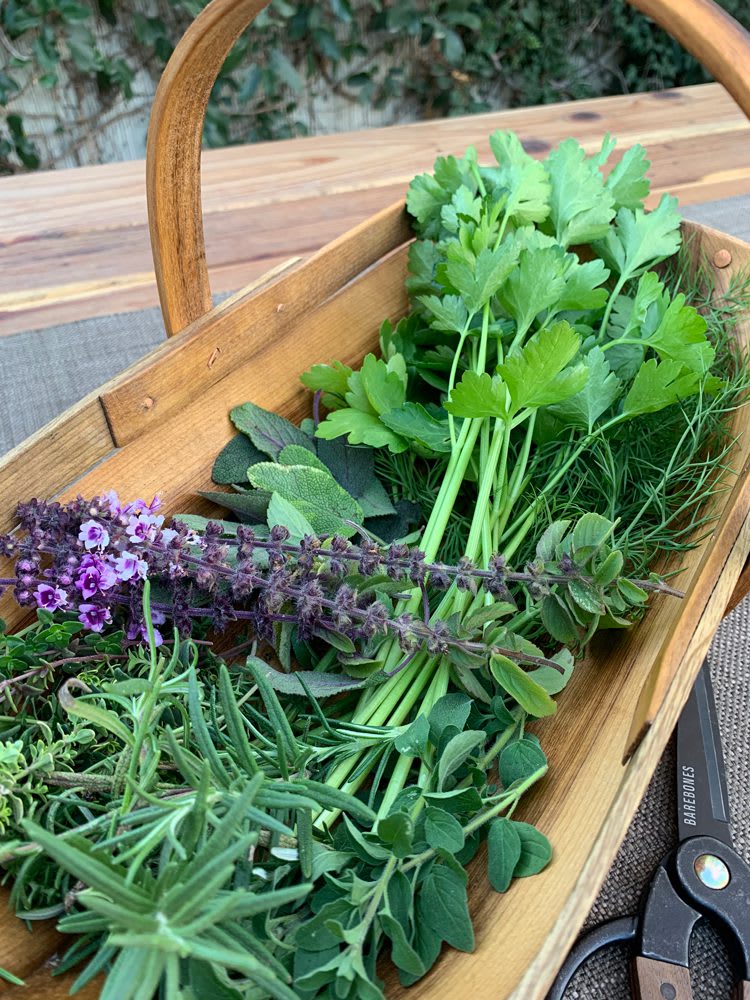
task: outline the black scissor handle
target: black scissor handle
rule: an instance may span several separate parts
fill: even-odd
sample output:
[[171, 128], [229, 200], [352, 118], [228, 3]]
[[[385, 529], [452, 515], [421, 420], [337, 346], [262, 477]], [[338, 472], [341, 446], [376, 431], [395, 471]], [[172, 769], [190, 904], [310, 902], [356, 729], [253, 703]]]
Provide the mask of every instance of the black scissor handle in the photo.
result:
[[[687, 901], [698, 911], [719, 926], [740, 980], [750, 980], [750, 867], [731, 847], [711, 837], [697, 837], [686, 841], [678, 848], [672, 862], [675, 879]], [[728, 876], [727, 885], [721, 886], [721, 864], [725, 866]], [[719, 863], [710, 874], [712, 878], [706, 876], [706, 864]], [[719, 886], [712, 886], [712, 881]]]
[[547, 995], [546, 1000], [563, 1000], [564, 992], [575, 974], [588, 960], [591, 956], [606, 946], [617, 943], [634, 943], [638, 928], [638, 919], [634, 917], [623, 917], [600, 925], [581, 937], [570, 952]]

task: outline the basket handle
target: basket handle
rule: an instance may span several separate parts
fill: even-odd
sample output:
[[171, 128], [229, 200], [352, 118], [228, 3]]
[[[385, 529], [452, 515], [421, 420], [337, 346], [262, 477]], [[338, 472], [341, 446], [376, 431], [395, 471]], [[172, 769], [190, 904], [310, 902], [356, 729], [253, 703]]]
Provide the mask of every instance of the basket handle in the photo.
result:
[[176, 47], [164, 71], [155, 95], [149, 125], [146, 161], [147, 198], [150, 234], [158, 290], [167, 335], [171, 337], [212, 309], [212, 300], [206, 261], [201, 198], [201, 144], [205, 114], [210, 93], [225, 59], [238, 38], [270, 0], [212, 0], [192, 23]]
[[[270, 0], [212, 0], [193, 22], [177, 46], [163, 74], [154, 99], [147, 144], [147, 195], [151, 241], [158, 289], [167, 335], [172, 336], [211, 310], [212, 302], [205, 254], [200, 185], [201, 138], [207, 102], [218, 73], [233, 44]], [[712, 0], [629, 0], [632, 5], [656, 21], [698, 59], [724, 86], [750, 117], [750, 34]]]
[[750, 118], [750, 33], [713, 0], [629, 0], [630, 4], [657, 23], [699, 61], [726, 89], [746, 115]]

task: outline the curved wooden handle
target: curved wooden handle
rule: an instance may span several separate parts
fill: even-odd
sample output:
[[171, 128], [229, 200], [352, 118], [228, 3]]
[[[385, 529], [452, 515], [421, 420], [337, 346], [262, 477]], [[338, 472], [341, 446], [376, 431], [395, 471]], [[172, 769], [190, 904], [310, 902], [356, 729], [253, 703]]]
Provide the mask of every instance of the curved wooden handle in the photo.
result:
[[211, 90], [226, 57], [239, 36], [270, 1], [266, 0], [212, 0], [191, 25], [175, 49], [164, 72], [156, 92], [149, 125], [146, 160], [148, 213], [153, 257], [162, 311], [168, 337], [175, 334], [210, 310], [212, 302], [205, 255], [200, 184], [200, 153], [205, 112]]
[[713, 0], [629, 0], [631, 5], [651, 18], [688, 51], [725, 87], [746, 115], [750, 116], [750, 33]]

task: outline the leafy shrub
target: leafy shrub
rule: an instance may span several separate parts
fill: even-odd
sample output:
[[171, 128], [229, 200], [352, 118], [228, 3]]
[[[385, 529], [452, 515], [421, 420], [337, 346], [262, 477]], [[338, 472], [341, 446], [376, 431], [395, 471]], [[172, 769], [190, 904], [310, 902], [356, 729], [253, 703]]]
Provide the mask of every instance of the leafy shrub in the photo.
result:
[[[480, 112], [486, 110], [702, 82], [707, 74], [679, 45], [621, 0], [575, 0], [398, 0], [322, 0], [314, 5], [290, 0], [275, 0], [230, 54], [212, 94], [206, 122], [206, 143], [212, 146], [305, 134], [307, 93], [333, 93], [369, 108], [396, 108], [401, 118], [420, 118]], [[153, 87], [179, 37], [207, 0], [144, 0], [142, 12], [121, 0], [1, 0], [0, 11], [0, 173], [53, 165], [40, 151], [38, 139], [57, 129], [70, 138], [62, 156], [75, 153], [108, 110], [124, 117], [148, 106]], [[23, 112], [25, 96], [36, 86], [80, 100], [81, 112], [73, 127], [52, 111], [34, 116]], [[725, 8], [748, 24], [746, 0], [725, 0]], [[137, 95], [135, 82], [146, 80], [145, 93]], [[83, 99], [93, 89], [95, 100]]]

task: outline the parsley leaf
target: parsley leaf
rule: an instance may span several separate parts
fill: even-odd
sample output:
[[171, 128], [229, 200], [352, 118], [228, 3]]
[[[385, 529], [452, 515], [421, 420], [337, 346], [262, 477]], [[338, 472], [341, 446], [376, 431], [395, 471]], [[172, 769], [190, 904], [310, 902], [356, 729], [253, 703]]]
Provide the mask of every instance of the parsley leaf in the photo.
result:
[[508, 388], [514, 413], [525, 407], [534, 408], [558, 402], [580, 391], [588, 379], [588, 369], [582, 363], [570, 369], [566, 367], [579, 351], [581, 338], [567, 322], [561, 321], [548, 328], [538, 331], [520, 351], [512, 352], [497, 369]]
[[406, 280], [406, 288], [409, 295], [413, 298], [439, 290], [439, 286], [435, 279], [435, 274], [438, 264], [443, 259], [436, 244], [430, 240], [418, 240], [411, 244], [408, 253], [408, 264], [409, 276]]
[[708, 371], [715, 357], [715, 350], [707, 338], [707, 322], [694, 307], [686, 305], [685, 294], [679, 293], [669, 304], [653, 334], [648, 338], [647, 343], [662, 359], [679, 361], [687, 369], [702, 375]]
[[646, 175], [651, 163], [646, 157], [646, 152], [643, 146], [636, 144], [627, 150], [620, 161], [612, 170], [606, 180], [606, 186], [613, 196], [616, 209], [627, 208], [635, 210], [643, 208], [643, 203], [650, 192], [650, 182]]
[[442, 298], [435, 295], [428, 296], [420, 296], [418, 300], [425, 308], [430, 315], [430, 324], [434, 329], [454, 333], [462, 333], [466, 326], [468, 321], [468, 311], [461, 296], [447, 295]]
[[503, 417], [507, 412], [506, 391], [501, 380], [486, 373], [479, 374], [470, 370], [465, 372], [460, 382], [453, 387], [449, 401], [445, 403], [445, 409], [453, 415], [467, 418], [488, 417]]
[[409, 443], [383, 424], [377, 415], [351, 408], [332, 411], [317, 427], [316, 436], [325, 440], [331, 440], [345, 435], [350, 445], [365, 444], [373, 448], [387, 447], [394, 454], [405, 451]]
[[300, 376], [300, 380], [308, 388], [313, 391], [321, 390], [343, 398], [348, 388], [348, 379], [352, 373], [352, 369], [339, 361], [334, 361], [330, 364], [315, 364]]
[[519, 338], [527, 332], [538, 315], [556, 304], [565, 286], [564, 272], [565, 268], [564, 252], [558, 247], [537, 248], [520, 252], [518, 266], [511, 273], [501, 290], [499, 296], [501, 303], [505, 309], [516, 321]]
[[420, 403], [406, 402], [402, 406], [380, 415], [380, 419], [382, 423], [402, 437], [414, 442], [431, 452], [438, 453], [450, 453], [451, 445], [448, 423], [435, 418]]
[[647, 267], [652, 266], [675, 253], [681, 244], [680, 229], [681, 216], [676, 208], [677, 200], [672, 196], [664, 195], [656, 209], [648, 213], [638, 209], [621, 208], [617, 215], [616, 224], [594, 248], [623, 279], [628, 280], [638, 275]]
[[466, 186], [472, 192], [476, 190], [476, 181], [470, 169], [470, 158], [467, 154], [461, 161], [452, 156], [437, 158], [434, 167], [434, 174], [426, 173], [418, 176], [411, 182], [407, 194], [407, 209], [416, 219], [418, 224], [417, 229], [422, 237], [435, 239], [440, 236], [442, 225], [441, 214], [444, 206], [449, 205], [455, 192], [462, 186]]
[[609, 277], [609, 271], [600, 259], [580, 263], [574, 254], [567, 254], [564, 275], [564, 287], [556, 303], [555, 313], [570, 311], [597, 310], [605, 306], [609, 293], [607, 289], [600, 287]]
[[543, 163], [536, 160], [527, 153], [517, 135], [509, 131], [497, 131], [490, 136], [489, 141], [492, 151], [500, 166], [500, 171], [487, 171], [499, 186], [507, 190], [507, 200], [504, 210], [509, 218], [520, 224], [543, 222], [549, 216], [551, 188], [549, 179]]
[[471, 315], [478, 312], [497, 292], [513, 270], [518, 260], [518, 249], [513, 241], [505, 241], [496, 249], [485, 248], [476, 257], [459, 243], [453, 243], [448, 247], [447, 256], [446, 275], [453, 289], [461, 295]]
[[406, 369], [403, 357], [399, 354], [394, 354], [387, 362], [376, 358], [374, 354], [368, 354], [365, 358], [360, 372], [361, 384], [369, 404], [376, 414], [381, 414], [400, 406], [405, 401], [406, 385]]
[[586, 356], [586, 366], [588, 370], [588, 379], [580, 391], [562, 402], [550, 406], [550, 412], [563, 423], [583, 428], [590, 432], [598, 418], [610, 408], [622, 391], [622, 383], [610, 369], [605, 353], [598, 347], [593, 347]]
[[669, 360], [659, 362], [653, 358], [641, 365], [624, 401], [623, 414], [632, 417], [646, 413], [659, 411], [683, 398], [693, 395], [700, 389], [700, 376], [694, 372], [686, 372], [681, 362]]
[[605, 186], [603, 178], [595, 160], [587, 159], [581, 146], [572, 138], [561, 143], [548, 157], [546, 165], [551, 187], [550, 212], [550, 222], [559, 243], [566, 247], [575, 244], [588, 243], [605, 237], [615, 213], [614, 196]]

